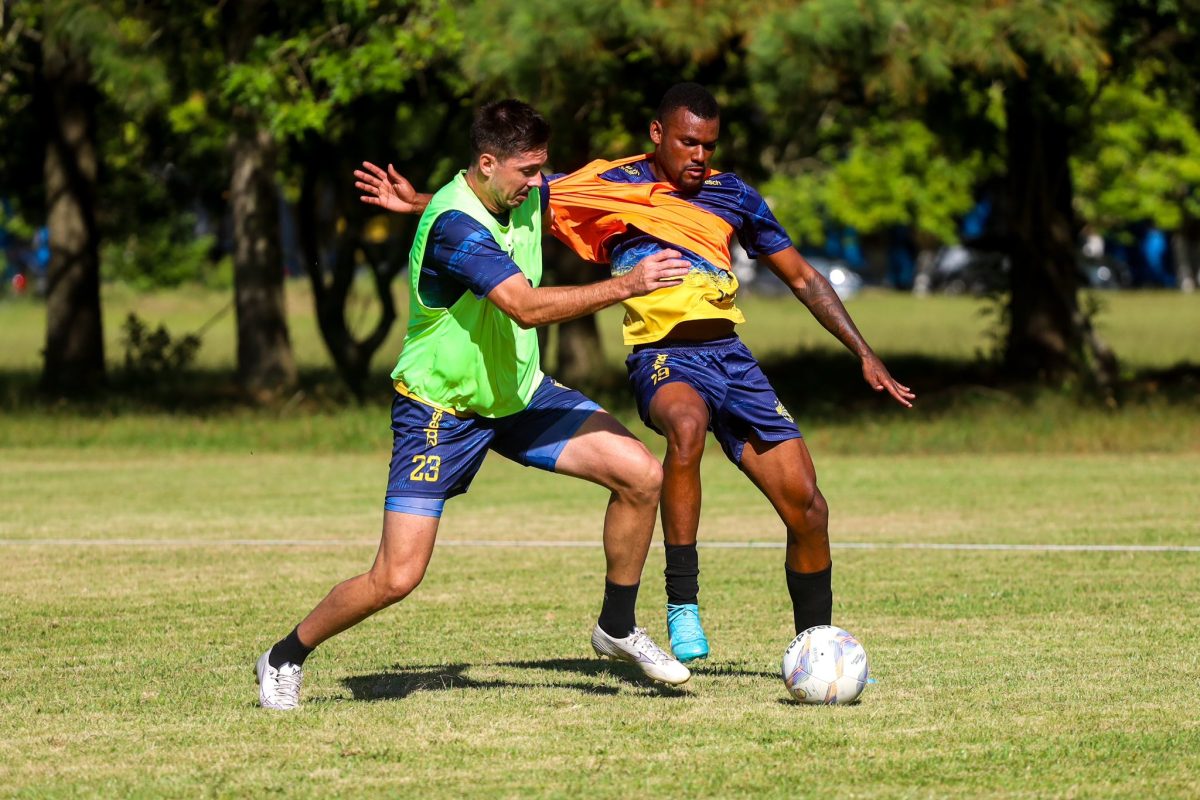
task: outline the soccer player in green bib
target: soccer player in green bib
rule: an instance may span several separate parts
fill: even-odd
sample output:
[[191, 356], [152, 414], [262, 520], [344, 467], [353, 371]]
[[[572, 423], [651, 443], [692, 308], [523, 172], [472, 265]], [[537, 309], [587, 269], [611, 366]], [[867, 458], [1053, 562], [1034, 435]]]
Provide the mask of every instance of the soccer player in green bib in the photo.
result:
[[260, 656], [255, 668], [262, 707], [286, 711], [298, 706], [304, 661], [316, 646], [411, 593], [422, 580], [431, 556], [445, 500], [465, 492], [490, 449], [522, 464], [589, 480], [612, 491], [602, 530], [607, 569], [601, 612], [590, 639], [597, 654], [634, 663], [650, 679], [681, 685], [691, 676], [687, 668], [656, 645], [636, 623], [634, 610], [641, 575], [653, 531], [662, 478], [662, 468], [641, 442], [590, 399], [542, 374], [535, 327], [577, 318], [613, 304], [679, 283], [689, 266], [670, 249], [646, 258], [625, 275], [585, 286], [542, 288], [541, 238], [546, 199], [541, 170], [547, 156], [550, 127], [533, 108], [517, 100], [503, 100], [480, 108], [471, 129], [474, 162], [434, 195], [421, 218], [410, 254], [410, 317], [402, 352], [394, 372], [393, 446], [381, 543], [370, 570], [339, 584], [286, 636]]

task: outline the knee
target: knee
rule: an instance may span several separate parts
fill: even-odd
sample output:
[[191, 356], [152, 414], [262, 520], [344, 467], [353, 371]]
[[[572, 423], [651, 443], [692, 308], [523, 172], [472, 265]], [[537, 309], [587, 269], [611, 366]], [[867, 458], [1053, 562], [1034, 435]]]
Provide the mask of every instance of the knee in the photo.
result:
[[816, 547], [828, 549], [828, 507], [822, 494], [815, 490], [805, 503], [796, 505], [786, 517], [785, 522], [787, 530], [787, 542], [789, 546], [799, 546], [805, 548]]
[[663, 477], [662, 466], [644, 446], [640, 446], [636, 455], [625, 460], [622, 479], [614, 489], [625, 500], [640, 505], [657, 505], [661, 491]]
[[828, 505], [822, 493], [814, 487], [813, 493], [806, 512], [806, 515], [812, 524], [818, 525], [823, 528], [826, 526], [828, 519]]
[[698, 464], [703, 454], [708, 423], [703, 415], [687, 413], [673, 420], [665, 429], [668, 442], [668, 458], [679, 466], [689, 466]]
[[823, 527], [828, 518], [828, 508], [825, 498], [817, 487], [815, 480], [810, 478], [799, 482], [793, 486], [786, 503], [787, 515], [792, 518], [788, 522], [798, 527], [809, 528], [814, 526]]
[[371, 575], [377, 609], [381, 609], [402, 600], [414, 591], [421, 582], [424, 576], [424, 570], [407, 566], [403, 567], [373, 571]]

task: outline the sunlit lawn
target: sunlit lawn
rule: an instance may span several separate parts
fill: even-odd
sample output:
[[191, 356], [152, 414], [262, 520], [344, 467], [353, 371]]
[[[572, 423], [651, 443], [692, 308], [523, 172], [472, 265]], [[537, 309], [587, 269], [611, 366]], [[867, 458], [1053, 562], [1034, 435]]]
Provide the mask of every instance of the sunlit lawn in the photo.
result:
[[[807, 708], [789, 703], [775, 671], [791, 632], [779, 549], [702, 549], [702, 600], [714, 650], [684, 692], [655, 689], [626, 669], [593, 659], [586, 638], [599, 604], [603, 562], [597, 539], [605, 496], [596, 487], [491, 460], [468, 496], [451, 501], [429, 577], [410, 599], [324, 646], [309, 660], [303, 709], [290, 716], [255, 709], [252, 661], [335, 582], [368, 566], [378, 531], [386, 451], [367, 455], [130, 454], [118, 448], [7, 450], [0, 461], [5, 646], [0, 653], [0, 785], [17, 796], [363, 796], [463, 797], [794, 796], [798, 790], [850, 797], [972, 796], [1189, 797], [1200, 792], [1200, 735], [1193, 702], [1200, 648], [1187, 588], [1200, 581], [1200, 552], [918, 551], [894, 546], [919, 544], [1196, 545], [1195, 497], [1200, 455], [1129, 457], [1075, 456], [826, 457], [819, 466], [833, 512], [836, 620], [865, 641], [876, 680], [857, 707]], [[732, 467], [714, 458], [707, 463], [702, 543], [778, 542], [783, 532], [767, 505]], [[640, 620], [662, 636], [661, 550], [654, 547], [643, 584]], [[484, 547], [507, 540], [584, 543], [579, 547]]]

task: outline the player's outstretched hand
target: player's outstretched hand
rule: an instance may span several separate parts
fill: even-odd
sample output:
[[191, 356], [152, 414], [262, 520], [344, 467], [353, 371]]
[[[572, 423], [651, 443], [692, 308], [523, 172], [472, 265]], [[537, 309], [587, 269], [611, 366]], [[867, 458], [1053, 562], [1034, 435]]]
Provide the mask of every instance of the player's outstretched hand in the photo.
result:
[[880, 360], [872, 354], [862, 360], [862, 369], [864, 378], [873, 389], [878, 392], [886, 391], [899, 403], [907, 408], [911, 408], [916, 396], [908, 387], [901, 384], [893, 378]]
[[377, 206], [396, 213], [416, 213], [422, 209], [417, 205], [417, 193], [411, 183], [389, 164], [387, 172], [372, 163], [364, 161], [362, 170], [354, 170], [355, 187], [366, 193], [359, 198], [364, 203]]
[[631, 286], [632, 296], [642, 296], [660, 288], [679, 284], [688, 273], [690, 268], [689, 262], [683, 259], [678, 251], [667, 249], [648, 256], [640, 261], [627, 276]]

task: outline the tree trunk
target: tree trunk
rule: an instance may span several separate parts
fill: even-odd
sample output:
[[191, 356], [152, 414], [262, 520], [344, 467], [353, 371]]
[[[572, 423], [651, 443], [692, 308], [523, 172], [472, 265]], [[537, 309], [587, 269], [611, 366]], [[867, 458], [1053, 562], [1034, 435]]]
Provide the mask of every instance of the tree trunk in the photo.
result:
[[104, 382], [105, 368], [100, 293], [98, 242], [95, 218], [97, 164], [94, 117], [96, 94], [90, 82], [90, 67], [49, 35], [43, 43], [42, 83], [47, 143], [44, 166], [50, 253], [48, 270], [46, 343], [42, 383], [47, 391], [80, 394], [91, 393]]
[[1196, 277], [1197, 273], [1194, 267], [1188, 233], [1189, 228], [1187, 218], [1184, 224], [1171, 237], [1174, 258], [1176, 266], [1177, 281], [1180, 289], [1185, 293], [1190, 293], [1196, 291]]
[[1046, 99], [1047, 87], [1020, 80], [1006, 87], [1008, 199], [1010, 218], [1011, 292], [1005, 359], [1007, 368], [1018, 377], [1060, 383], [1081, 377], [1091, 382], [1105, 395], [1110, 397], [1116, 376], [1116, 359], [1093, 330], [1089, 315], [1081, 310], [1078, 300], [1079, 277], [1076, 263], [1072, 181], [1069, 168], [1068, 126], [1051, 111], [1057, 104]]
[[[340, 164], [333, 153], [312, 153], [304, 177], [299, 204], [300, 242], [306, 271], [312, 287], [320, 331], [342, 380], [360, 402], [364, 399], [366, 381], [373, 356], [386, 339], [397, 317], [391, 284], [404, 261], [398, 257], [390, 261], [379, 249], [364, 245], [363, 214], [355, 206], [358, 202], [348, 189], [351, 185], [341, 176], [350, 174], [352, 168], [335, 169], [325, 178], [334, 182], [327, 196], [333, 199], [333, 207], [321, 213], [320, 205], [322, 177], [330, 164]], [[375, 293], [380, 304], [379, 319], [364, 339], [357, 339], [350, 329], [346, 315], [346, 307], [358, 266], [356, 256], [360, 251], [371, 271]], [[324, 263], [322, 255], [332, 241], [333, 263]], [[338, 220], [346, 221], [345, 230], [338, 231]]]
[[234, 134], [230, 191], [234, 241], [235, 305], [237, 324], [238, 381], [255, 399], [266, 399], [295, 385], [297, 375], [287, 327], [283, 285], [284, 274], [280, 246], [278, 195], [275, 186], [273, 141], [265, 130], [241, 127]]
[[[295, 385], [297, 374], [286, 321], [279, 219], [279, 197], [275, 183], [275, 143], [252, 109], [235, 106], [232, 117], [230, 204], [233, 220], [235, 310], [237, 321], [237, 368], [239, 384], [256, 400], [266, 400]], [[263, 0], [243, 0], [222, 7], [226, 40], [226, 54], [230, 64], [244, 61], [262, 27], [267, 4]]]

